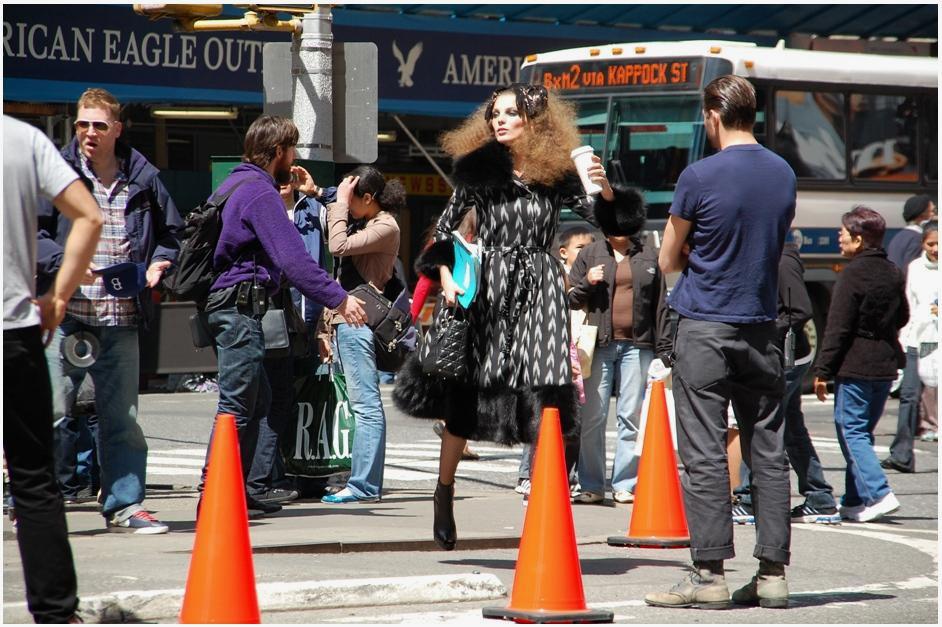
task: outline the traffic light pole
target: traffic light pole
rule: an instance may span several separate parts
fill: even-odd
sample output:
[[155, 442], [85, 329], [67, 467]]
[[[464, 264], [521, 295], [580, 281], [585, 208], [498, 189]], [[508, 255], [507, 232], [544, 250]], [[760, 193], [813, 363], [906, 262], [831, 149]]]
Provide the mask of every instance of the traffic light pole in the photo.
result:
[[293, 86], [292, 109], [292, 118], [299, 131], [300, 138], [297, 147], [298, 158], [317, 182], [334, 181], [333, 96], [332, 57], [333, 38], [331, 9], [329, 5], [318, 5], [315, 11], [303, 14], [301, 34], [294, 36], [291, 49]]

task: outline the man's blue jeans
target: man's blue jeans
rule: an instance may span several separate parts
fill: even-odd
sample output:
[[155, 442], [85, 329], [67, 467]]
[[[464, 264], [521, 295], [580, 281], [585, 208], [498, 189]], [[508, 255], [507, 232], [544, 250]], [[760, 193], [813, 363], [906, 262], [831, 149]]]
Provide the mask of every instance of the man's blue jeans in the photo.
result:
[[294, 397], [294, 357], [285, 357], [264, 359], [263, 365], [271, 392], [271, 400], [269, 412], [259, 420], [257, 442], [254, 456], [247, 474], [246, 486], [248, 494], [256, 496], [264, 495], [270, 488], [279, 487], [276, 483], [284, 479], [283, 465], [279, 448], [280, 439], [291, 419]]
[[612, 479], [612, 491], [635, 491], [639, 458], [634, 451], [640, 426], [639, 415], [643, 397], [647, 372], [653, 356], [652, 350], [637, 347], [629, 340], [615, 340], [603, 347], [597, 347], [593, 358], [592, 376], [584, 381], [586, 402], [582, 409], [582, 422], [578, 476], [582, 491], [604, 494], [606, 486], [606, 458], [605, 437], [610, 398], [614, 385], [618, 384], [618, 396], [616, 402], [617, 440]]
[[64, 407], [70, 407], [80, 384], [86, 375], [91, 376], [95, 387], [95, 403], [98, 416], [97, 443], [101, 474], [102, 514], [107, 518], [130, 506], [138, 505], [145, 499], [147, 444], [137, 420], [139, 373], [138, 327], [92, 327], [67, 316], [56, 332], [58, 341], [79, 330], [87, 331], [98, 339], [100, 346], [97, 361], [87, 368], [76, 367], [62, 359], [50, 361], [50, 378], [54, 389], [53, 396], [61, 395], [55, 404], [64, 402]]
[[915, 472], [914, 438], [918, 428], [920, 404], [923, 386], [918, 371], [919, 350], [915, 347], [906, 347], [906, 362], [900, 387], [897, 430], [890, 447], [890, 458], [900, 465]]
[[61, 372], [61, 334], [55, 333], [52, 340], [45, 349], [45, 355], [50, 372], [58, 373], [54, 378], [58, 380], [53, 387], [53, 429], [54, 455], [57, 481], [64, 497], [74, 497], [83, 489], [89, 488], [95, 494], [100, 486], [100, 473], [96, 446], [98, 418], [96, 413], [76, 412], [76, 398], [83, 394], [94, 393], [91, 378], [86, 375], [80, 382], [70, 381], [69, 408], [65, 407], [65, 392]]
[[[258, 436], [259, 421], [268, 414], [271, 401], [271, 392], [263, 364], [265, 349], [261, 321], [248, 314], [247, 308], [228, 306], [207, 313], [208, 326], [215, 339], [215, 350], [217, 355], [219, 395], [217, 414], [230, 414], [234, 416], [239, 440], [243, 477], [246, 477], [252, 465]], [[205, 464], [199, 488], [202, 490], [207, 470]], [[212, 444], [212, 434], [207, 452], [207, 465]]]
[[382, 489], [385, 458], [386, 432], [386, 420], [380, 392], [378, 372], [376, 366], [373, 333], [367, 326], [356, 327], [341, 323], [337, 328], [338, 353], [345, 377], [352, 410], [356, 421], [356, 432], [353, 445], [351, 474], [346, 487], [357, 498], [380, 498]]
[[835, 381], [835, 393], [834, 415], [838, 440], [846, 462], [845, 481], [845, 493], [840, 502], [845, 506], [870, 505], [892, 491], [873, 448], [874, 440], [873, 431], [882, 414], [892, 381], [873, 381], [838, 377]]
[[[786, 452], [790, 463], [797, 476], [799, 493], [805, 496], [808, 506], [823, 509], [836, 507], [832, 487], [825, 478], [822, 465], [814, 447], [807, 429], [801, 407], [801, 388], [804, 377], [811, 366], [811, 361], [785, 370], [786, 390], [778, 413], [784, 412], [784, 440]], [[741, 495], [743, 502], [751, 505], [750, 480], [748, 468], [744, 461], [743, 466], [745, 471], [741, 486], [736, 489], [736, 493]]]

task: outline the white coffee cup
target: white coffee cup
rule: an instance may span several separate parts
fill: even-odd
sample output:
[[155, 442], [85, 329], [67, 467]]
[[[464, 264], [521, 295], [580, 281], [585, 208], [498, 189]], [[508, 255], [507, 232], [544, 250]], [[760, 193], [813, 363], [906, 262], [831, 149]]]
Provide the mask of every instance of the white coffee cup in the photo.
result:
[[599, 194], [602, 190], [601, 186], [591, 181], [588, 175], [588, 169], [593, 163], [592, 157], [594, 153], [594, 149], [588, 145], [575, 148], [571, 153], [571, 157], [575, 165], [581, 179], [586, 194], [591, 195]]

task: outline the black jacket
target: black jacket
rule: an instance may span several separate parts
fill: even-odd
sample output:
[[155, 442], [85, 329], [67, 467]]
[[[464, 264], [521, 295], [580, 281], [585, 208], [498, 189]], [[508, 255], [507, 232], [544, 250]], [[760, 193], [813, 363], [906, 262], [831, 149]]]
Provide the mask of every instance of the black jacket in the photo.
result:
[[[666, 284], [658, 265], [658, 249], [646, 246], [639, 240], [632, 237], [632, 246], [628, 253], [632, 275], [633, 299], [633, 344], [653, 350], [657, 355], [666, 357], [671, 353], [672, 339], [668, 322], [668, 309], [665, 305]], [[598, 326], [597, 346], [606, 346], [612, 339], [612, 305], [616, 264], [613, 251], [607, 239], [601, 239], [581, 250], [574, 263], [570, 275], [569, 305], [573, 309], [587, 308], [586, 324]], [[589, 269], [600, 264], [604, 266], [602, 281], [592, 286], [586, 278]]]
[[839, 275], [833, 291], [824, 338], [815, 365], [815, 376], [825, 380], [835, 377], [875, 380], [895, 380], [898, 368], [905, 367], [905, 356], [898, 340], [898, 331], [909, 320], [909, 308], [904, 292], [905, 281], [901, 272], [887, 257], [883, 248], [862, 251], [848, 263]]
[[778, 292], [778, 316], [776, 322], [779, 348], [784, 348], [785, 337], [790, 325], [796, 337], [795, 360], [808, 356], [811, 351], [810, 344], [804, 329], [805, 323], [813, 317], [812, 303], [803, 279], [804, 268], [797, 247], [792, 244], [786, 244], [780, 259], [778, 274], [779, 283]]

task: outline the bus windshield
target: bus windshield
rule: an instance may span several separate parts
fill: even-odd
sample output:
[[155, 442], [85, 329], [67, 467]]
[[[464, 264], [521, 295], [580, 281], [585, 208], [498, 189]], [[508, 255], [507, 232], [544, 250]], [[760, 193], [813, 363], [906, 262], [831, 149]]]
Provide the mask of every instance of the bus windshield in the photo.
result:
[[649, 218], [665, 219], [679, 175], [688, 164], [701, 158], [704, 152], [705, 138], [699, 95], [667, 95], [662, 96], [638, 96], [614, 98], [612, 103], [611, 128], [606, 152], [610, 161], [617, 161], [626, 184], [643, 189], [649, 205]]
[[[574, 99], [581, 144], [592, 147], [608, 166], [609, 179], [639, 188], [644, 192], [648, 205], [648, 219], [666, 219], [677, 179], [686, 165], [703, 157], [711, 151], [706, 145], [699, 94], [673, 94], [656, 96], [636, 96]], [[574, 218], [566, 212], [565, 219]]]

